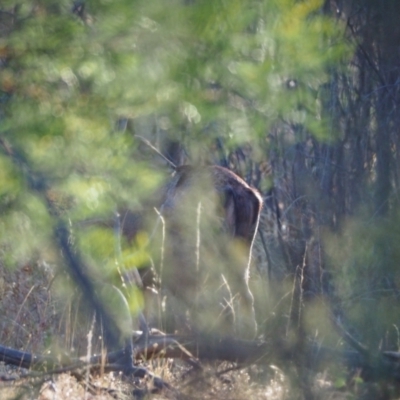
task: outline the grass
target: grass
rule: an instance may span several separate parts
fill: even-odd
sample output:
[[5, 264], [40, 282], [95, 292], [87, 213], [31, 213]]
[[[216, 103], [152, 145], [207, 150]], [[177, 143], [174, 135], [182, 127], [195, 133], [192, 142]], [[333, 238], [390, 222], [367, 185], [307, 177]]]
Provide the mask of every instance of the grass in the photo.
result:
[[[42, 262], [32, 262], [10, 270], [0, 264], [0, 313], [3, 317], [0, 321], [0, 344], [6, 346], [39, 354], [67, 352], [71, 356], [82, 356], [88, 354], [88, 335], [91, 330], [92, 321], [89, 317], [85, 320], [80, 319], [81, 298], [63, 273], [56, 273], [53, 268]], [[195, 371], [186, 363], [180, 360], [164, 359], [155, 359], [142, 365], [169, 383], [176, 391], [150, 394], [145, 398], [156, 399], [223, 399], [229, 400], [258, 399], [278, 400], [302, 398], [302, 393], [284, 373], [274, 366], [253, 366], [239, 369], [234, 365], [223, 362], [204, 364], [202, 371]], [[151, 382], [140, 382], [126, 378], [116, 373], [102, 373], [89, 377], [84, 372], [80, 375], [72, 373], [56, 374], [33, 378], [22, 378], [13, 382], [0, 382], [0, 399], [60, 400], [83, 399], [95, 400], [106, 399], [130, 399], [134, 390], [138, 388], [151, 387]], [[311, 381], [316, 398], [327, 399], [345, 399], [350, 394], [345, 390], [337, 389], [330, 378], [329, 373], [315, 376]], [[254, 290], [265, 306], [268, 300], [265, 296], [265, 287], [256, 288], [260, 280], [253, 276]], [[15, 368], [2, 365], [0, 369], [0, 376], [8, 376], [23, 372]], [[94, 334], [92, 353], [98, 351], [101, 340]], [[257, 254], [257, 262], [263, 263]]]

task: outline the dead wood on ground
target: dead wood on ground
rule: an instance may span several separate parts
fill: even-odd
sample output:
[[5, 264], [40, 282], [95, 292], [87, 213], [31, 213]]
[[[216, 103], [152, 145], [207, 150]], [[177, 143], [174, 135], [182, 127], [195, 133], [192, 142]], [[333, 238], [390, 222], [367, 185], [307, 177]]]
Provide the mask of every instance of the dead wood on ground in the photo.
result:
[[[195, 336], [188, 336], [151, 334], [137, 336], [133, 348], [136, 361], [149, 360], [159, 358], [175, 358], [187, 361], [193, 365], [205, 361], [222, 361], [235, 362], [243, 365], [258, 364], [267, 365], [271, 364], [284, 365], [287, 361], [296, 359], [295, 351], [284, 341], [251, 341], [232, 338], [203, 335]], [[373, 355], [361, 353], [355, 350], [343, 350], [324, 347], [314, 343], [309, 343], [306, 347], [308, 358], [307, 367], [311, 370], [323, 370], [331, 362], [341, 363], [349, 369], [361, 371], [361, 375], [367, 380], [383, 380], [400, 383], [400, 353], [394, 352], [383, 352]], [[90, 367], [92, 371], [100, 370], [109, 371], [125, 371], [125, 364], [119, 361], [126, 358], [125, 349], [108, 353], [105, 358], [102, 354], [93, 356], [88, 360], [81, 358], [72, 358], [65, 356], [48, 356], [36, 355], [0, 345], [0, 360], [7, 364], [46, 374], [60, 373]], [[136, 366], [131, 370], [132, 375], [140, 378], [149, 377], [157, 379], [145, 368]], [[164, 386], [160, 379], [159, 386]]]

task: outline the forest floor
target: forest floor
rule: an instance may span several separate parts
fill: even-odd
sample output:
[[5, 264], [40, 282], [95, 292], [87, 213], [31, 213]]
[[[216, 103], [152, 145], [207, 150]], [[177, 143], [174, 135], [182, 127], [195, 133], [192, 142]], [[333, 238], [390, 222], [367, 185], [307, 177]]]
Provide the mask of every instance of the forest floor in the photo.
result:
[[[38, 354], [65, 352], [75, 357], [85, 355], [87, 352], [89, 325], [85, 326], [77, 321], [77, 309], [62, 297], [68, 291], [58, 285], [58, 277], [52, 273], [52, 268], [45, 264], [26, 264], [12, 270], [0, 264], [0, 312], [3, 317], [0, 321], [0, 345]], [[180, 359], [155, 359], [142, 365], [173, 387], [158, 393], [148, 393], [144, 398], [157, 399], [264, 399], [275, 400], [301, 398], [301, 393], [295, 394], [283, 373], [275, 366], [251, 366], [240, 368], [231, 363], [217, 362], [203, 364], [201, 371], [195, 369]], [[23, 377], [26, 371], [0, 363], [0, 399], [58, 400], [83, 399], [99, 400], [136, 398], [132, 395], [145, 387], [152, 388], [151, 382], [137, 381], [114, 372], [102, 373], [92, 376], [83, 371]], [[341, 399], [347, 398], [346, 393], [336, 389], [324, 375], [318, 375], [314, 382], [314, 390], [318, 398]]]
[[[236, 400], [257, 399], [279, 400], [301, 398], [301, 393], [296, 394], [289, 390], [288, 384], [280, 371], [273, 368], [270, 369], [269, 374], [263, 374], [263, 379], [253, 376], [251, 368], [230, 371], [220, 375], [221, 369], [228, 369], [226, 364], [222, 363], [206, 366], [201, 374], [188, 372], [188, 368], [178, 360], [159, 360], [147, 365], [150, 369], [165, 379], [174, 389], [148, 395], [134, 397], [133, 393], [138, 391], [138, 385], [126, 378], [114, 373], [92, 376], [82, 380], [70, 373], [66, 373], [49, 376], [45, 378], [26, 378], [13, 382], [0, 382], [0, 397], [4, 400], [18, 399], [41, 400], [62, 400], [79, 399], [104, 400], [142, 398], [158, 400], [173, 399], [209, 400], [214, 399]], [[314, 391], [316, 398], [325, 399], [348, 399], [348, 393], [334, 389], [330, 383], [321, 376], [315, 383]], [[141, 387], [151, 384], [142, 382]]]

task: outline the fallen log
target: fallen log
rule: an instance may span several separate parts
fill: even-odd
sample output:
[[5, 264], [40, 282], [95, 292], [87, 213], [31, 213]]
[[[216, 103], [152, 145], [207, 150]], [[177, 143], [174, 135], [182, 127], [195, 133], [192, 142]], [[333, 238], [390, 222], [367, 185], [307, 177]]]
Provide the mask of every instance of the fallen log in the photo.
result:
[[[189, 362], [195, 366], [196, 362], [211, 361], [225, 361], [238, 363], [243, 365], [258, 364], [266, 365], [273, 364], [283, 367], [296, 358], [295, 350], [282, 340], [276, 341], [251, 341], [232, 338], [203, 335], [191, 336], [150, 334], [150, 335], [135, 335], [133, 348], [135, 361], [151, 360], [158, 358], [178, 358]], [[310, 342], [306, 347], [307, 363], [306, 367], [315, 371], [321, 371], [333, 363], [341, 363], [348, 368], [360, 371], [365, 380], [388, 380], [393, 382], [400, 383], [400, 353], [394, 352], [382, 352], [371, 357], [354, 350], [333, 349]], [[59, 373], [85, 367], [93, 370], [102, 369], [106, 371], [126, 371], [126, 363], [119, 360], [126, 360], [126, 349], [110, 352], [105, 356], [100, 354], [90, 357], [74, 358], [64, 355], [60, 356], [36, 355], [0, 345], [0, 360], [7, 364], [43, 373]], [[129, 373], [138, 377], [153, 376], [146, 368], [133, 366]]]

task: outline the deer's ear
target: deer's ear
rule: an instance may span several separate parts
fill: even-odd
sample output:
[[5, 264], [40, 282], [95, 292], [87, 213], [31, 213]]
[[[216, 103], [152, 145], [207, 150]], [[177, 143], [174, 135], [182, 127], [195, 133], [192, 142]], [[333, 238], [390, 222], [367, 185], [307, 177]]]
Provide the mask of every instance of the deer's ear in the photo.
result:
[[250, 188], [238, 187], [237, 190], [233, 191], [234, 206], [235, 212], [235, 235], [243, 238], [251, 242], [253, 239], [258, 223], [262, 203], [261, 198], [256, 191]]

